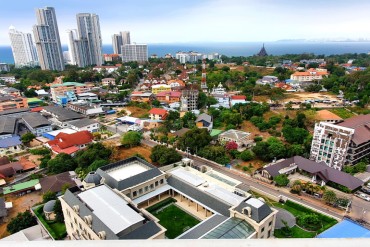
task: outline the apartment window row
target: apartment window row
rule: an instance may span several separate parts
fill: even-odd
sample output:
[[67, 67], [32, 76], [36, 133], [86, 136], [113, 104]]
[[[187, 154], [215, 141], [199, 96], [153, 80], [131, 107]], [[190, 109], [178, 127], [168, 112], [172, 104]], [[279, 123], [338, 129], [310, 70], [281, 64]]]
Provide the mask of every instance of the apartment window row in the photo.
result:
[[145, 186], [143, 192], [143, 188], [141, 188], [137, 191], [133, 191], [133, 197], [137, 197], [138, 195], [142, 195], [144, 191], [145, 192], [148, 192], [150, 188], [150, 190], [152, 190], [156, 187], [158, 187], [161, 183], [161, 186], [164, 182], [164, 179], [160, 179], [159, 181], [155, 181], [155, 183], [153, 184], [148, 185], [150, 186]]

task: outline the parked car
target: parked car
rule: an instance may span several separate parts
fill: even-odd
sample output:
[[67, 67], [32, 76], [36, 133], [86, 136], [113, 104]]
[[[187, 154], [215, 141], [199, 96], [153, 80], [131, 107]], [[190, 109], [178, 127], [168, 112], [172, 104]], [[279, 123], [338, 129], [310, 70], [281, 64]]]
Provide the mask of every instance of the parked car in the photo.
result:
[[369, 201], [370, 201], [370, 196], [369, 196], [364, 193], [357, 192], [359, 193], [355, 193], [355, 197], [356, 196], [364, 200]]
[[359, 190], [362, 192], [366, 193], [366, 194], [370, 195], [370, 188], [366, 187], [363, 187]]

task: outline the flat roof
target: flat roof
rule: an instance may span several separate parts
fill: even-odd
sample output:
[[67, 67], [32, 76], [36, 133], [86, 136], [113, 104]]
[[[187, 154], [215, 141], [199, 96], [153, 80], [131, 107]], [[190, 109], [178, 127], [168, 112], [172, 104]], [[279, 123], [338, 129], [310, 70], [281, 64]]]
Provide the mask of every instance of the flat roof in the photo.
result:
[[196, 187], [206, 182], [206, 180], [194, 174], [183, 169], [177, 169], [170, 172], [170, 173], [175, 176], [188, 183]]
[[114, 192], [106, 186], [100, 186], [88, 190], [81, 193], [77, 195], [80, 199], [86, 203], [87, 205], [93, 212], [113, 233], [117, 234], [129, 227], [137, 223], [145, 220], [143, 217], [129, 206], [128, 207], [128, 202]]
[[357, 223], [353, 221], [348, 219], [344, 219], [343, 221], [337, 224], [318, 235], [317, 238], [370, 238], [370, 230]]
[[3, 188], [3, 194], [5, 195], [11, 193], [12, 193], [34, 187], [39, 183], [39, 179], [35, 179], [26, 182], [20, 183], [6, 187]]
[[264, 204], [262, 201], [255, 198], [251, 198], [245, 202], [256, 208], [259, 208], [263, 206]]
[[229, 204], [230, 205], [234, 206], [238, 205], [246, 199], [245, 197], [242, 197], [227, 190], [217, 185], [210, 185], [209, 187], [204, 190], [206, 192]]
[[115, 180], [120, 181], [125, 179], [131, 177], [149, 170], [149, 168], [144, 166], [137, 162], [132, 162], [125, 166], [122, 166], [118, 168], [107, 172], [107, 174], [114, 178]]

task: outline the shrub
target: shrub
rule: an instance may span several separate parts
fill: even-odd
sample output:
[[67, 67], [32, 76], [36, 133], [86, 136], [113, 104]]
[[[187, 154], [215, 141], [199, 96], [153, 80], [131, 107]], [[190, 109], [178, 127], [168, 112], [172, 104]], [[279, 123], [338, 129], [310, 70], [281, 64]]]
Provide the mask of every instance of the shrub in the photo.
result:
[[254, 141], [257, 142], [264, 140], [263, 139], [263, 137], [259, 136], [255, 137], [254, 136]]
[[244, 150], [240, 155], [240, 158], [244, 161], [249, 161], [254, 159], [254, 153], [252, 151], [248, 150]]
[[275, 183], [278, 187], [284, 187], [288, 185], [289, 184], [289, 180], [287, 176], [288, 175], [282, 174], [281, 174], [277, 176], [273, 179]]

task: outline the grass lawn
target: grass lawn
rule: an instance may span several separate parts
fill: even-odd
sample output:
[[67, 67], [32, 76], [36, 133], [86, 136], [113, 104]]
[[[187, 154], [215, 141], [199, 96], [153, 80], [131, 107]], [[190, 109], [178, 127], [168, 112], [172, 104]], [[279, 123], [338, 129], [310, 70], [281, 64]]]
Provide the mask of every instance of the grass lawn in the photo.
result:
[[[303, 230], [300, 228], [296, 226], [294, 226], [291, 228], [292, 232], [292, 236], [289, 238], [309, 238], [313, 238], [317, 235], [316, 234], [315, 232], [310, 232]], [[276, 229], [274, 232], [274, 236], [277, 238], [288, 238], [290, 237], [286, 237], [286, 236], [282, 234], [282, 230], [280, 229]]]
[[330, 109], [330, 111], [342, 118], [345, 119], [349, 118], [355, 115], [349, 111], [348, 111], [344, 108], [332, 108], [334, 109]]
[[167, 229], [166, 234], [165, 234], [167, 238], [172, 239], [173, 239], [180, 235], [187, 230], [198, 224], [200, 221], [174, 205], [170, 205], [159, 212], [157, 213], [153, 213], [153, 215], [159, 219], [159, 223], [164, 227]]
[[61, 237], [59, 238], [63, 238], [64, 235], [65, 237], [66, 231], [66, 227], [64, 223], [56, 222], [54, 223], [50, 223], [49, 225], [53, 230], [56, 234], [57, 235]]

